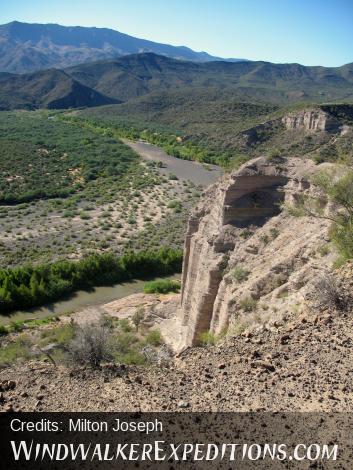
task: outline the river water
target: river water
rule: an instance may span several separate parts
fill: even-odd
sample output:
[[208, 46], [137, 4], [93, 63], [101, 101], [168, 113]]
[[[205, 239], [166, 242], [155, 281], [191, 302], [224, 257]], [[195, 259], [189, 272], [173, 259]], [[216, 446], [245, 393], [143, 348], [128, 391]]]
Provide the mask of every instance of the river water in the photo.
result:
[[[126, 297], [143, 291], [145, 280], [134, 280], [111, 286], [104, 286], [96, 287], [89, 291], [78, 291], [67, 298], [42, 307], [25, 310], [21, 310], [14, 312], [8, 316], [0, 315], [0, 324], [7, 324], [12, 321], [46, 318], [53, 316], [57, 316], [73, 312], [82, 310], [87, 307], [93, 307]], [[169, 279], [180, 279], [180, 273], [166, 277]]]

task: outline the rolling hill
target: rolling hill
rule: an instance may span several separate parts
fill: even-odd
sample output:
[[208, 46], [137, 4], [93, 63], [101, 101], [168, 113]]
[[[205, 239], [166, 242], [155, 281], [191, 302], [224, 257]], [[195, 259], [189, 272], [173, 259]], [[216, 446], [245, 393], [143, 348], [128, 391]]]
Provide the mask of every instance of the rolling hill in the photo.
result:
[[0, 26], [0, 71], [23, 73], [36, 71], [53, 67], [60, 68], [87, 62], [113, 58], [126, 55], [144, 52], [152, 52], [174, 58], [195, 61], [208, 61], [218, 59], [204, 52], [196, 52], [184, 46], [178, 47], [137, 38], [111, 29], [90, 27], [67, 27], [55, 24], [31, 24], [16, 21]]
[[192, 89], [199, 91], [203, 89], [216, 88], [222, 91], [227, 90], [238, 95], [270, 102], [297, 101], [325, 101], [339, 99], [353, 99], [353, 64], [348, 64], [342, 67], [333, 68], [323, 67], [309, 67], [298, 64], [276, 64], [265, 62], [234, 62], [216, 61], [204, 63], [196, 63], [177, 60], [149, 53], [126, 56], [113, 61], [101, 61], [68, 68], [67, 73], [80, 82], [110, 97], [124, 101], [153, 92], [170, 91]]
[[45, 108], [56, 109], [97, 106], [108, 104], [117, 103], [118, 101], [105, 96], [98, 92], [78, 82], [62, 70], [50, 69], [52, 70], [43, 71], [32, 74], [18, 75], [7, 77], [0, 77], [0, 110]]

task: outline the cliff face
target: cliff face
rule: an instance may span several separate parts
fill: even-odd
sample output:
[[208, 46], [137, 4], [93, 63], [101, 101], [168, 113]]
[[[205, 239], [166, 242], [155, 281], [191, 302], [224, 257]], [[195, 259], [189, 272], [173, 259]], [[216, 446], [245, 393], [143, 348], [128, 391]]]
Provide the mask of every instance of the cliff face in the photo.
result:
[[282, 123], [285, 125], [286, 129], [297, 129], [302, 128], [308, 131], [321, 131], [334, 132], [338, 131], [340, 126], [340, 122], [334, 117], [320, 109], [313, 109], [311, 110], [306, 110], [295, 113], [291, 113], [287, 115], [282, 118]]
[[239, 170], [208, 189], [203, 200], [190, 219], [186, 239], [182, 283], [181, 308], [178, 315], [179, 329], [183, 333], [179, 339], [179, 348], [197, 344], [203, 332], [208, 331], [218, 334], [228, 327], [237, 327], [254, 315], [264, 319], [277, 316], [277, 312], [284, 314], [299, 305], [305, 297], [307, 287], [325, 263], [321, 256], [314, 254], [325, 241], [328, 222], [307, 217], [301, 218], [286, 215], [281, 208], [283, 204], [292, 203], [303, 193], [311, 193], [316, 190], [309, 185], [308, 176], [318, 168], [312, 162], [299, 159], [290, 159], [281, 162], [269, 161], [261, 157], [246, 164]]

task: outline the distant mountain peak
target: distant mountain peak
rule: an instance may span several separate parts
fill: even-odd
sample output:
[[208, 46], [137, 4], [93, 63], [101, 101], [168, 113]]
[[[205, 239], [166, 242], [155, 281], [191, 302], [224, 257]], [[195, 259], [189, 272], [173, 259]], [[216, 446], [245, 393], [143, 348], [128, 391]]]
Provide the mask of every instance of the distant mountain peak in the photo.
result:
[[212, 56], [206, 52], [196, 52], [185, 46], [174, 46], [137, 38], [115, 30], [105, 28], [74, 26], [64, 26], [57, 24], [49, 24], [25, 23], [14, 21], [0, 26], [0, 72], [23, 73], [36, 71], [52, 67], [62, 68], [93, 61], [109, 59], [142, 52], [153, 53], [171, 58], [199, 62], [204, 62], [223, 59]]

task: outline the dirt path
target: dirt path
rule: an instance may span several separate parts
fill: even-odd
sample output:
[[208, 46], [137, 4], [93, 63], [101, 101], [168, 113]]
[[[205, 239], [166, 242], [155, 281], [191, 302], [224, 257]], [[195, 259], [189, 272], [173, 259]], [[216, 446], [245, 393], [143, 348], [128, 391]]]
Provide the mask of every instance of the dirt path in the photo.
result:
[[168, 155], [160, 148], [151, 144], [141, 141], [133, 142], [123, 138], [123, 142], [131, 148], [143, 158], [147, 160], [152, 160], [162, 162], [164, 166], [161, 169], [161, 173], [166, 175], [173, 174], [182, 180], [188, 180], [197, 185], [207, 186], [213, 183], [221, 176], [222, 172], [221, 168], [215, 165], [205, 165], [192, 161], [185, 160], [173, 157]]

